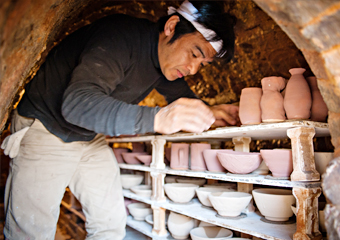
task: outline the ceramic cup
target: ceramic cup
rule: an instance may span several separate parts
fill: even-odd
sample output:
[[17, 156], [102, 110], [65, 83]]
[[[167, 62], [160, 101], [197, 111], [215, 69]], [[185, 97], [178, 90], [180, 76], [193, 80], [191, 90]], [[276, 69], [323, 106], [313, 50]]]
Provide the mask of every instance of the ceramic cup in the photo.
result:
[[170, 168], [178, 170], [187, 170], [189, 167], [189, 146], [191, 146], [187, 143], [172, 143], [171, 146], [171, 153]]
[[194, 171], [203, 171], [207, 170], [206, 164], [204, 160], [203, 153], [203, 151], [207, 149], [211, 149], [211, 144], [203, 143], [192, 143], [191, 146], [191, 156], [190, 169]]

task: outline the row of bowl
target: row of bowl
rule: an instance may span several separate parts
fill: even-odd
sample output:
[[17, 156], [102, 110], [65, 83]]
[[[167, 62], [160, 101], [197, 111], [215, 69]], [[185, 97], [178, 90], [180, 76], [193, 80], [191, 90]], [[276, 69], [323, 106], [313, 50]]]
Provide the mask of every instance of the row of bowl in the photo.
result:
[[214, 186], [200, 187], [196, 184], [174, 183], [164, 184], [164, 189], [167, 196], [170, 200], [176, 203], [188, 203], [194, 198], [196, 194], [201, 204], [207, 207], [213, 207], [221, 217], [236, 217], [241, 215], [251, 201], [253, 197], [258, 208], [262, 215], [269, 220], [274, 221], [286, 221], [294, 214], [290, 206], [296, 202], [291, 190], [286, 189], [266, 188], [254, 189], [251, 194], [249, 193], [239, 192], [234, 189], [221, 186]]

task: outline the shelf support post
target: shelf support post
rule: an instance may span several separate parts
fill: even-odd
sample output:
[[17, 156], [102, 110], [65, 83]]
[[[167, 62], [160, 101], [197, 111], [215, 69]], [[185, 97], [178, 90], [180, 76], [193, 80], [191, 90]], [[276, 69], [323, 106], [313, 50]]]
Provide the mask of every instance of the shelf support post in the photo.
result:
[[164, 193], [164, 183], [165, 173], [153, 172], [151, 172], [152, 182], [152, 193], [151, 200], [153, 201], [162, 202], [166, 201], [166, 199]]
[[313, 138], [315, 134], [315, 129], [312, 127], [295, 127], [297, 128], [288, 129], [287, 132], [288, 137], [291, 139], [292, 152], [293, 162], [293, 171], [290, 177], [292, 181], [320, 181], [320, 175], [317, 171], [315, 165], [314, 153], [313, 146]]
[[294, 240], [317, 240], [322, 239], [322, 235], [319, 230], [318, 209], [318, 198], [321, 194], [321, 187], [311, 188], [301, 188], [293, 187], [293, 194], [296, 199], [296, 205], [297, 209], [296, 218], [297, 224], [296, 222], [297, 229], [293, 237]]
[[251, 138], [249, 137], [234, 137], [233, 136], [232, 141], [234, 145], [234, 149], [235, 151], [244, 152], [249, 152], [250, 150], [250, 146]]
[[160, 139], [156, 138], [151, 141], [152, 147], [152, 161], [150, 167], [153, 168], [159, 169], [163, 169], [165, 168], [164, 157], [164, 146], [166, 142], [166, 140], [164, 139]]
[[152, 205], [153, 213], [153, 220], [154, 224], [153, 225], [152, 233], [158, 236], [165, 236], [168, 234], [166, 229], [165, 226], [166, 213], [166, 209], [156, 206]]

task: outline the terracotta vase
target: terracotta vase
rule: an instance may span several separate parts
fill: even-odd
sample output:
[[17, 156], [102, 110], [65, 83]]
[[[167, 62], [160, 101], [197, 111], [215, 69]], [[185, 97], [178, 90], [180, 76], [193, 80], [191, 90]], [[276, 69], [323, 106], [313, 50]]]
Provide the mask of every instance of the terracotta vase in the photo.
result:
[[191, 146], [187, 143], [172, 143], [171, 146], [171, 153], [170, 168], [178, 170], [187, 170], [189, 167], [189, 146]]
[[287, 83], [285, 95], [284, 100], [284, 106], [287, 118], [291, 120], [291, 119], [300, 120], [305, 120], [310, 118], [310, 111], [312, 103], [311, 92], [308, 84], [306, 80], [303, 75], [306, 69], [300, 68], [293, 68], [288, 71], [291, 73], [291, 77]]
[[246, 88], [242, 89], [240, 98], [239, 109], [239, 117], [242, 124], [245, 125], [257, 124], [261, 123], [261, 113], [260, 102], [262, 94], [262, 90], [261, 88], [253, 87], [248, 87], [250, 88]]
[[328, 114], [328, 109], [326, 104], [325, 103], [318, 87], [317, 81], [316, 77], [312, 76], [311, 77], [307, 77], [307, 81], [309, 85], [311, 91], [312, 99], [311, 115], [311, 119], [312, 121], [325, 122]]
[[122, 154], [123, 152], [127, 152], [130, 150], [127, 148], [113, 148], [113, 151], [115, 156], [118, 163], [125, 163], [123, 159]]
[[203, 143], [192, 143], [191, 146], [191, 154], [190, 169], [194, 171], [206, 171], [207, 169], [206, 165], [204, 160], [203, 151], [207, 149], [211, 149], [211, 144]]
[[261, 114], [262, 122], [281, 122], [286, 119], [285, 115], [284, 104], [283, 105], [284, 100], [282, 95], [280, 91], [285, 88], [286, 84], [285, 78], [272, 76], [273, 77], [266, 77], [261, 80], [262, 88], [262, 95], [260, 104], [261, 108]]

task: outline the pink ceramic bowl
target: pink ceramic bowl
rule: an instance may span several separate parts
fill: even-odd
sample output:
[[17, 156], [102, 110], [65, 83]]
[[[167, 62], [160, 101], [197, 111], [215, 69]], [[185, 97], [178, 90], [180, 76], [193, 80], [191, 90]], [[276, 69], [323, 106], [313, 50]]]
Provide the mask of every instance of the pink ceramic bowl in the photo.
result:
[[263, 159], [266, 164], [274, 177], [289, 177], [293, 170], [292, 151], [289, 149], [261, 149], [260, 152]]
[[217, 152], [229, 152], [234, 150], [228, 149], [207, 149], [203, 151], [204, 160], [206, 164], [208, 171], [215, 172], [225, 172], [225, 168], [222, 166], [217, 157]]
[[141, 163], [136, 157], [136, 156], [141, 155], [147, 155], [147, 153], [145, 152], [126, 152], [124, 153], [123, 151], [122, 156], [123, 158], [126, 163], [131, 164], [141, 164]]
[[145, 164], [143, 165], [149, 166], [152, 160], [152, 155], [137, 155], [136, 158], [141, 162]]
[[247, 152], [239, 152], [232, 151], [228, 152], [217, 152], [217, 157], [223, 167], [228, 171], [232, 173], [239, 174], [246, 174], [250, 173], [258, 168], [262, 161], [261, 154], [255, 152], [251, 153]]
[[121, 154], [124, 152], [128, 152], [130, 150], [127, 148], [113, 148], [113, 151], [115, 156], [118, 163], [124, 163], [124, 162], [123, 158]]

